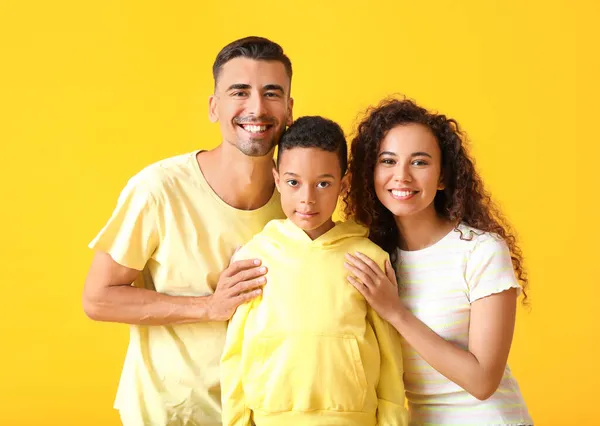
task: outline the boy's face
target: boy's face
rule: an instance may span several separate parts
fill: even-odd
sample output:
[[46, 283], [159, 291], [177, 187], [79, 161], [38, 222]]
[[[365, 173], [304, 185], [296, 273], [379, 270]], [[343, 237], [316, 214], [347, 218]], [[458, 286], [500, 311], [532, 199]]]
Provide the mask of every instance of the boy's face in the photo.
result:
[[286, 216], [296, 225], [305, 231], [310, 238], [314, 240], [332, 228], [334, 223], [331, 217], [337, 205], [338, 198], [345, 185], [342, 181], [341, 169], [337, 153], [327, 151], [317, 148], [306, 148], [298, 147], [283, 151], [280, 155], [279, 162], [279, 170], [274, 169], [273, 172], [277, 188], [281, 195], [282, 208]]

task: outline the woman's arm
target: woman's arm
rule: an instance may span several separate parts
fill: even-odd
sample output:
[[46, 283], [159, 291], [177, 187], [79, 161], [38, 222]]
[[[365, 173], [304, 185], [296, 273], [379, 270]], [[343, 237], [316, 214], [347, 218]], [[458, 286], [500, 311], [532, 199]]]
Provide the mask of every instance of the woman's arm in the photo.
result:
[[392, 325], [420, 355], [427, 362], [440, 373], [480, 400], [488, 399], [496, 390], [503, 376], [512, 341], [516, 314], [516, 290], [513, 288], [478, 299], [471, 304], [471, 312], [468, 350], [464, 350], [439, 336], [404, 307], [398, 295], [397, 284], [395, 274], [390, 264], [386, 262], [386, 274], [369, 258], [357, 252], [356, 256], [348, 255], [346, 267], [354, 275], [348, 277], [349, 282], [363, 295], [376, 312]]

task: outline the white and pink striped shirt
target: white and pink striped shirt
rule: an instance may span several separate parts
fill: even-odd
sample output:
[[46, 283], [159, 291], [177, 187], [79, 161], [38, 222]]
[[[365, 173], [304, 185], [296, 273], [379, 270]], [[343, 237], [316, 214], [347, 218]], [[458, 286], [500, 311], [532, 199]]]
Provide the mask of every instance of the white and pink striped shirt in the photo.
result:
[[[483, 297], [512, 288], [521, 289], [513, 271], [509, 250], [504, 240], [462, 224], [458, 228], [461, 232], [453, 230], [436, 244], [421, 250], [413, 251], [399, 250], [397, 267], [401, 298], [410, 311], [441, 337], [456, 344], [464, 349], [468, 348], [470, 309], [471, 303]], [[422, 359], [414, 349], [403, 340], [403, 351], [405, 374], [405, 387], [411, 418], [410, 425], [479, 425], [533, 425], [518, 385], [507, 366], [498, 390], [488, 400], [480, 401], [438, 372]]]

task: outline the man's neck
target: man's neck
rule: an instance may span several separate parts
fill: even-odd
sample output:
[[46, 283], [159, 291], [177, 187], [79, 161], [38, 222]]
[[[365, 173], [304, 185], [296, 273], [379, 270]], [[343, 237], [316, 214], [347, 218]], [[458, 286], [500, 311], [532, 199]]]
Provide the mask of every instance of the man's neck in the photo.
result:
[[197, 160], [200, 168], [209, 185], [222, 200], [233, 208], [244, 210], [254, 210], [264, 206], [271, 199], [274, 189], [274, 180], [272, 172], [273, 164], [272, 154], [261, 157], [252, 157], [245, 155], [235, 148], [222, 144], [210, 151], [205, 151], [197, 154]]
[[454, 225], [445, 218], [438, 215], [432, 205], [426, 212], [421, 212], [412, 216], [402, 217], [396, 217], [396, 222], [400, 235], [400, 249], [409, 251], [420, 250], [435, 244], [450, 232]]

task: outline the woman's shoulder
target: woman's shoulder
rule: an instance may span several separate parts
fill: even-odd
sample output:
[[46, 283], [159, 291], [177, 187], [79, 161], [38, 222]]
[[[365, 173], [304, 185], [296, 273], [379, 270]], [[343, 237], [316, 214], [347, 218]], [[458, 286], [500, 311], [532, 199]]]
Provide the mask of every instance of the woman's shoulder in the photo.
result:
[[481, 245], [488, 246], [493, 246], [497, 245], [500, 246], [504, 245], [504, 240], [497, 234], [485, 231], [482, 230], [464, 223], [459, 223], [453, 230], [453, 236], [455, 241], [461, 241], [470, 242], [471, 249]]
[[461, 241], [461, 257], [466, 262], [467, 268], [479, 268], [484, 266], [493, 264], [502, 269], [506, 268], [512, 270], [512, 265], [510, 249], [502, 237], [495, 233], [483, 231], [477, 228], [465, 224], [461, 224], [456, 227], [456, 241]]

